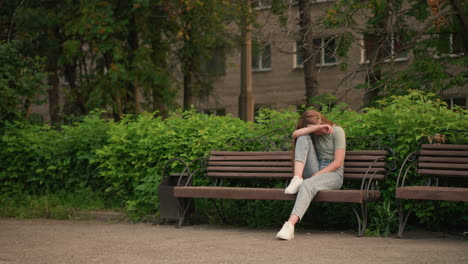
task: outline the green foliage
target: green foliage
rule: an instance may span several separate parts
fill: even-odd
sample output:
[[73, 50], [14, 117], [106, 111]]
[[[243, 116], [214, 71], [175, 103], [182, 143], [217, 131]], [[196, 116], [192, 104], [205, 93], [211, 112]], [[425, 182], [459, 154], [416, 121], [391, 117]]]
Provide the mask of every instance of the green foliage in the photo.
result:
[[[390, 95], [397, 95], [408, 94], [410, 89], [418, 89], [428, 92], [439, 92], [452, 88], [459, 88], [466, 87], [467, 83], [466, 77], [468, 61], [466, 57], [466, 45], [463, 41], [466, 28], [459, 10], [464, 10], [468, 7], [465, 2], [450, 1], [440, 2], [438, 13], [434, 14], [427, 1], [409, 0], [388, 1], [374, 0], [370, 1], [350, 0], [335, 1], [333, 6], [327, 9], [322, 21], [327, 28], [340, 30], [337, 36], [338, 43], [336, 52], [339, 56], [346, 57], [351, 48], [351, 43], [355, 43], [362, 39], [367, 34], [374, 36], [366, 47], [367, 63], [363, 63], [357, 71], [368, 73], [366, 82], [356, 85], [355, 88], [373, 92], [376, 96], [369, 103]], [[402, 70], [397, 61], [397, 57], [404, 53], [408, 54], [409, 60], [404, 64], [410, 64]], [[383, 51], [383, 47], [390, 45], [389, 39], [399, 42], [394, 52]], [[347, 71], [347, 66], [341, 68]], [[436, 18], [443, 14], [441, 18]]]
[[365, 231], [367, 236], [388, 236], [392, 232], [396, 230], [398, 226], [398, 214], [397, 210], [391, 200], [384, 200], [384, 201], [376, 204], [373, 211], [374, 213], [370, 219], [369, 229]]
[[[3, 203], [2, 215], [15, 215], [14, 205], [19, 200], [9, 201], [7, 197], [49, 197], [60, 192], [73, 193], [91, 192], [105, 203], [122, 206], [135, 217], [158, 212], [159, 205], [157, 188], [161, 180], [163, 166], [172, 158], [182, 158], [189, 161], [206, 156], [212, 149], [259, 150], [263, 146], [259, 144], [244, 144], [235, 138], [247, 139], [256, 138], [271, 130], [282, 131], [267, 136], [277, 143], [287, 141], [299, 116], [295, 109], [277, 111], [265, 108], [261, 110], [256, 124], [244, 122], [231, 116], [220, 116], [199, 114], [194, 110], [182, 112], [173, 112], [166, 120], [149, 113], [136, 116], [129, 115], [119, 122], [110, 122], [100, 118], [101, 111], [91, 114], [78, 123], [64, 126], [60, 132], [47, 126], [29, 125], [21, 123], [7, 123], [0, 144], [5, 147], [0, 148], [0, 191]], [[379, 107], [365, 109], [365, 113], [357, 113], [342, 106], [324, 110], [326, 116], [344, 128], [348, 138], [371, 135], [379, 136], [385, 145], [396, 151], [395, 161], [400, 164], [409, 153], [417, 149], [420, 142], [437, 133], [445, 133], [450, 143], [468, 144], [468, 137], [453, 133], [450, 129], [468, 130], [467, 111], [462, 109], [454, 111], [447, 109], [446, 104], [431, 94], [414, 91], [410, 95], [394, 96], [379, 102]], [[233, 201], [223, 201], [220, 207], [227, 220], [234, 224], [252, 226], [278, 226], [290, 212], [292, 203], [281, 201]], [[467, 223], [467, 205], [462, 203], [408, 201], [407, 206], [416, 212], [415, 219], [419, 224], [435, 229], [445, 226], [456, 228]], [[397, 172], [393, 172], [380, 185], [382, 201], [371, 204], [368, 235], [387, 235], [395, 230], [396, 222], [394, 196]], [[309, 211], [303, 219], [305, 223], [325, 227], [354, 228], [356, 224], [353, 212], [348, 205], [328, 203], [313, 203]], [[205, 200], [197, 201], [197, 213], [207, 216], [211, 222], [221, 222], [213, 205]], [[285, 183], [267, 180], [249, 181], [249, 186], [283, 188]], [[197, 174], [194, 179], [194, 185], [210, 184], [209, 180]], [[422, 178], [412, 173], [407, 180], [408, 184], [420, 183]], [[182, 170], [180, 163], [172, 163], [169, 168], [174, 172]], [[233, 180], [228, 183], [234, 186], [243, 186], [246, 182]], [[193, 164], [192, 170], [201, 164]], [[353, 186], [346, 182], [346, 188]]]
[[77, 192], [61, 191], [54, 194], [51, 193], [47, 193], [43, 195], [33, 195], [23, 194], [10, 197], [4, 196], [0, 197], [0, 216], [23, 218], [37, 218], [70, 219], [75, 217], [74, 214], [78, 210], [94, 210], [108, 208], [112, 208], [114, 205], [106, 203], [102, 197], [97, 193], [89, 189], [83, 189]]
[[83, 119], [81, 123], [71, 126], [64, 126], [62, 131], [60, 132], [46, 125], [42, 126], [19, 123], [7, 123], [1, 138], [2, 147], [0, 154], [2, 161], [0, 165], [0, 192], [6, 194], [18, 194], [24, 191], [34, 194], [44, 194], [47, 190], [52, 192], [65, 189], [72, 191], [87, 187], [91, 187], [98, 192], [101, 185], [96, 179], [98, 175], [94, 163], [96, 150], [104, 145], [107, 139], [108, 122], [100, 119], [97, 115], [93, 114]]
[[21, 51], [25, 46], [22, 42], [0, 43], [0, 128], [5, 121], [19, 120], [27, 117], [29, 108], [33, 104], [41, 104], [38, 95], [44, 93], [46, 86], [41, 85], [47, 76], [44, 70], [44, 63], [43, 59], [36, 57], [25, 56]]
[[[0, 88], [1, 108], [0, 117], [18, 114], [14, 111], [16, 97], [30, 95], [47, 91], [47, 87], [37, 85], [46, 82], [39, 73], [48, 72], [52, 78], [48, 80], [53, 89], [49, 97], [52, 106], [56, 106], [59, 113], [51, 112], [53, 122], [66, 115], [84, 115], [94, 108], [107, 109], [117, 121], [126, 113], [134, 114], [144, 111], [160, 111], [163, 116], [167, 110], [176, 108], [175, 99], [179, 82], [178, 69], [183, 73], [190, 72], [191, 78], [184, 79], [198, 98], [207, 95], [212, 82], [216, 76], [201, 66], [211, 60], [216, 48], [227, 52], [227, 48], [234, 45], [234, 34], [230, 34], [228, 25], [241, 11], [237, 2], [212, 0], [206, 1], [131, 0], [119, 1], [115, 0], [93, 1], [49, 0], [51, 1], [10, 1], [2, 6], [0, 13], [0, 41], [28, 43], [20, 52], [3, 52], [9, 47], [1, 42], [0, 59], [1, 65], [16, 67], [16, 74], [24, 73], [24, 77], [16, 77], [9, 80], [19, 87], [26, 81], [36, 86], [27, 87], [29, 91], [15, 92], [15, 87]], [[65, 102], [62, 110], [52, 95], [58, 92], [58, 79], [66, 81], [60, 83]], [[46, 70], [37, 70], [33, 64], [36, 56], [46, 59], [39, 61], [41, 66], [45, 66]], [[16, 66], [17, 62], [21, 62], [24, 66]], [[147, 103], [141, 103], [143, 97]]]

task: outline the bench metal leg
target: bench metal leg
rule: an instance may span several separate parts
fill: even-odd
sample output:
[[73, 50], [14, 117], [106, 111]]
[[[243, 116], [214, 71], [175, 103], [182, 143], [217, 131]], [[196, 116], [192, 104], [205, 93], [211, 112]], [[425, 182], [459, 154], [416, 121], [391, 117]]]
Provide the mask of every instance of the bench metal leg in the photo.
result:
[[403, 201], [399, 201], [398, 203], [399, 207], [399, 226], [397, 236], [397, 238], [402, 238], [403, 236], [404, 229], [406, 225], [407, 221], [409, 217], [412, 212], [412, 210], [410, 210], [407, 212], [405, 212], [404, 208]]
[[176, 227], [179, 228], [181, 227], [184, 221], [186, 215], [190, 207], [192, 200], [193, 199], [180, 199], [182, 200], [180, 201], [181, 207], [180, 216], [177, 224]]
[[367, 202], [364, 201], [360, 206], [361, 208], [361, 213], [360, 215], [354, 207], [353, 206], [353, 210], [357, 218], [358, 222], [358, 235], [359, 237], [363, 236], [367, 227], [367, 219], [368, 211]]

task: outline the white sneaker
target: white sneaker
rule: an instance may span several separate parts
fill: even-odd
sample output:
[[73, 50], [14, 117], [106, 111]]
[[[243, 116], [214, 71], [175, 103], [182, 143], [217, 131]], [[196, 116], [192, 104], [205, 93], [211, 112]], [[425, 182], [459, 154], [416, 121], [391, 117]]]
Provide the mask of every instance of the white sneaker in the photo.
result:
[[299, 176], [294, 176], [291, 181], [287, 188], [285, 189], [284, 193], [287, 194], [295, 194], [298, 192], [299, 188], [303, 181], [303, 179], [298, 177]]
[[283, 226], [281, 230], [277, 233], [276, 238], [283, 240], [289, 240], [293, 238], [294, 238], [294, 227], [291, 223], [287, 221]]

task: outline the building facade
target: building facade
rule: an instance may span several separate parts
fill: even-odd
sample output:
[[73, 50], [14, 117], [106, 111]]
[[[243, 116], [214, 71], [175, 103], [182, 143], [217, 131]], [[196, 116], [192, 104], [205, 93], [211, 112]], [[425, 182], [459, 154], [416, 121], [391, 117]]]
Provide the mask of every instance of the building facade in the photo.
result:
[[[268, 1], [259, 1], [258, 7], [254, 10], [257, 14], [257, 22], [258, 26], [254, 31], [252, 49], [252, 82], [255, 108], [268, 107], [275, 109], [279, 109], [306, 104], [304, 75], [302, 64], [304, 59], [297, 51], [302, 42], [296, 34], [298, 13], [297, 6], [292, 6], [289, 12], [289, 19], [286, 26], [281, 25], [277, 16], [273, 15], [269, 7]], [[351, 109], [358, 110], [364, 103], [364, 91], [352, 87], [366, 82], [366, 67], [370, 56], [366, 50], [370, 50], [375, 44], [373, 35], [365, 35], [353, 44], [346, 58], [338, 57], [335, 53], [336, 41], [335, 37], [336, 32], [317, 26], [313, 28], [314, 42], [317, 52], [316, 63], [319, 88], [318, 94], [332, 94], [336, 99], [336, 103], [346, 103]], [[211, 95], [203, 100], [195, 101], [195, 107], [204, 112], [210, 113], [238, 115], [241, 78], [240, 65], [241, 61], [240, 48], [225, 55], [224, 59], [224, 72], [216, 81]], [[398, 36], [392, 35], [382, 48], [383, 56], [393, 58], [384, 63], [383, 70], [390, 70], [397, 71], [407, 68], [412, 59], [412, 53], [408, 51], [398, 51], [403, 44], [399, 42]], [[468, 103], [468, 87], [460, 87], [443, 92], [442, 96], [451, 107], [455, 104], [466, 107]], [[312, 18], [319, 18], [324, 16], [326, 10], [336, 1], [319, 0], [312, 6]], [[449, 56], [464, 56], [454, 49]], [[347, 70], [342, 70], [340, 66], [343, 62], [347, 64]], [[320, 24], [318, 20], [313, 24]]]

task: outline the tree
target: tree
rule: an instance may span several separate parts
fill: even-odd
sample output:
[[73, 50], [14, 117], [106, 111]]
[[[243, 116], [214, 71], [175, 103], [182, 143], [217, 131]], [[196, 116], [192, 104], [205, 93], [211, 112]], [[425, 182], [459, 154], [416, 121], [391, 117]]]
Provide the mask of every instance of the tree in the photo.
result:
[[203, 63], [212, 56], [213, 51], [217, 48], [227, 48], [232, 45], [232, 37], [227, 27], [229, 23], [236, 11], [236, 2], [212, 0], [201, 1], [191, 0], [178, 0], [173, 6], [178, 14], [178, 26], [177, 39], [178, 41], [176, 55], [180, 64], [183, 80], [183, 103], [184, 109], [190, 109], [193, 102], [194, 96], [201, 97], [209, 93], [212, 85], [212, 76], [203, 69]]
[[21, 51], [25, 44], [14, 41], [0, 45], [0, 127], [3, 126], [3, 122], [16, 120], [29, 119], [31, 111], [31, 105], [39, 103], [40, 98], [38, 98], [45, 86], [43, 84], [47, 76], [45, 72], [44, 60], [38, 57], [33, 58], [24, 56]]
[[[358, 70], [348, 76], [352, 76], [365, 71], [367, 78], [367, 82], [356, 87], [366, 90], [368, 103], [391, 94], [402, 94], [411, 89], [440, 92], [450, 88], [466, 86], [467, 67], [466, 48], [466, 14], [467, 6], [466, 2], [433, 0], [427, 1], [382, 1], [376, 0], [363, 2], [356, 0], [340, 0], [331, 8], [327, 12], [324, 22], [329, 28], [344, 29], [339, 37], [342, 43], [357, 43], [359, 39], [363, 39], [366, 52], [366, 60]], [[411, 50], [413, 55], [408, 68], [396, 72], [396, 61], [403, 55], [407, 55]], [[350, 45], [341, 45], [338, 52], [345, 54], [349, 51]], [[364, 20], [364, 23], [358, 23], [357, 20]], [[458, 39], [459, 33], [464, 37]]]
[[303, 64], [304, 77], [305, 81], [306, 99], [306, 106], [310, 106], [312, 98], [318, 95], [318, 87], [317, 70], [315, 65], [317, 53], [314, 46], [313, 41], [314, 37], [313, 34], [313, 30], [311, 12], [311, 5], [310, 1], [306, 0], [298, 0], [299, 18], [299, 34], [301, 38], [303, 44], [300, 51], [304, 59]]

